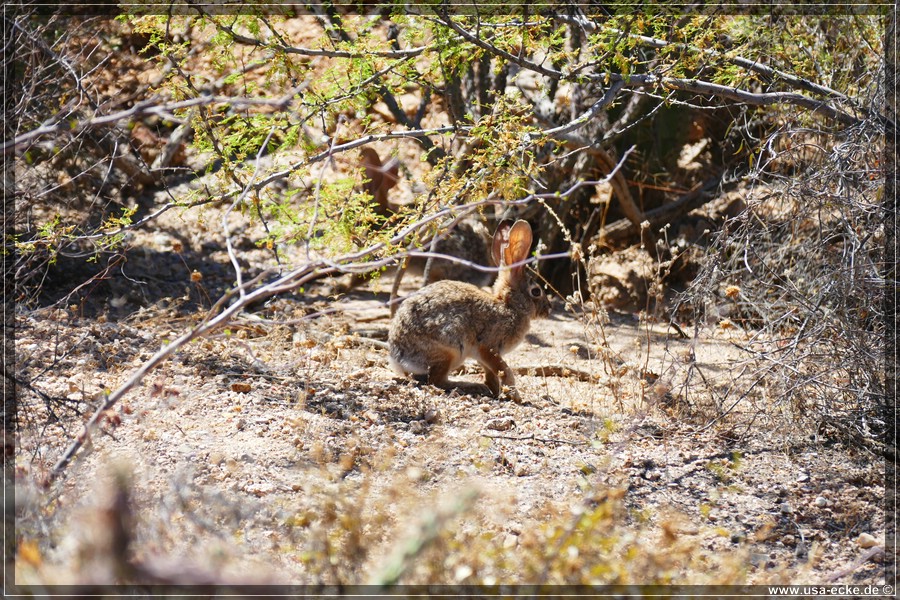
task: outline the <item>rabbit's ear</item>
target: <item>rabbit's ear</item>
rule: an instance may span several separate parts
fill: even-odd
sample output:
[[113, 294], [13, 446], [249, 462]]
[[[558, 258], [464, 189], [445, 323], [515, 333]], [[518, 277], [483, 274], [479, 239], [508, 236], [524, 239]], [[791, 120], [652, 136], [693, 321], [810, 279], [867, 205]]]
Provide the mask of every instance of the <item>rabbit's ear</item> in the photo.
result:
[[509, 241], [509, 232], [513, 224], [513, 219], [503, 219], [498, 225], [493, 237], [492, 246], [492, 257], [495, 266], [501, 266], [506, 263], [503, 262], [505, 248]]
[[[510, 265], [527, 259], [528, 255], [530, 251], [533, 239], [531, 228], [527, 221], [521, 220], [517, 220], [509, 230], [509, 241], [504, 250], [505, 265]], [[520, 265], [512, 270], [514, 275], [521, 273], [524, 269], [524, 265]]]

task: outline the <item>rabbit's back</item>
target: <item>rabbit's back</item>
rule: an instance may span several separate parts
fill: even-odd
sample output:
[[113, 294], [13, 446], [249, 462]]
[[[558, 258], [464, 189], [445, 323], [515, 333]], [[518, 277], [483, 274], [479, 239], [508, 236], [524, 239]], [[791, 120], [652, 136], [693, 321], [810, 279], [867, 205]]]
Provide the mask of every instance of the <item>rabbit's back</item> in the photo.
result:
[[[482, 266], [487, 266], [491, 264], [490, 251], [490, 236], [482, 223], [475, 221], [462, 221], [449, 235], [438, 241], [435, 251], [440, 254], [446, 254]], [[453, 280], [465, 282], [478, 286], [485, 286], [490, 285], [494, 278], [494, 274], [488, 271], [481, 271], [464, 264], [444, 259], [433, 259], [425, 284], [443, 280]]]

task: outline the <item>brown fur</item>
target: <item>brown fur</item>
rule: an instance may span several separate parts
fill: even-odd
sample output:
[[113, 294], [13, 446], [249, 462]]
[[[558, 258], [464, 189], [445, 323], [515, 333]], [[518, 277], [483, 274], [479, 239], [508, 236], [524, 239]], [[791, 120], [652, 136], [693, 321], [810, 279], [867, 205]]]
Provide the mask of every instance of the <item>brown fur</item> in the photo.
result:
[[[524, 265], [502, 269], [491, 293], [465, 282], [442, 281], [431, 284], [404, 300], [392, 322], [388, 340], [391, 366], [401, 374], [427, 375], [430, 384], [446, 386], [448, 373], [470, 358], [475, 359], [485, 369], [485, 383], [493, 395], [499, 395], [504, 385], [515, 399], [519, 397], [514, 387], [514, 374], [501, 356], [520, 343], [529, 329], [531, 318], [547, 315], [549, 305], [542, 289], [533, 281]], [[502, 222], [493, 238], [494, 260], [503, 267], [526, 260], [532, 241], [531, 227], [524, 220], [513, 224]]]

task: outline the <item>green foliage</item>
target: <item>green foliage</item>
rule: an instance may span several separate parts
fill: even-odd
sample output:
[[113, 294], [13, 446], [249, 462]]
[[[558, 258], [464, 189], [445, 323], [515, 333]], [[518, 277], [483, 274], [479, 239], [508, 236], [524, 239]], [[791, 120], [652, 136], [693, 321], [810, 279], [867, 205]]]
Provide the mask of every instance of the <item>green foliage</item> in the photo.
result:
[[20, 253], [31, 254], [41, 251], [47, 251], [49, 256], [48, 260], [50, 265], [56, 264], [59, 249], [63, 240], [72, 240], [73, 225], [63, 225], [61, 215], [55, 214], [50, 220], [43, 223], [37, 228], [36, 234], [32, 239], [25, 241], [16, 239], [15, 244], [16, 251]]
[[[303, 243], [331, 256], [388, 238], [400, 227], [436, 208], [494, 198], [515, 201], [536, 190], [536, 181], [567, 182], [587, 174], [562, 172], [569, 147], [541, 134], [550, 124], [534, 118], [540, 95], [550, 102], [550, 122], [566, 122], [600, 96], [612, 77], [654, 75], [657, 83], [641, 88], [644, 93], [688, 106], [716, 103], [695, 94], [675, 93], [659, 84], [660, 78], [680, 77], [756, 91], [797, 91], [778, 77], [758, 72], [735, 60], [741, 56], [847, 93], [874, 89], [881, 48], [879, 19], [859, 16], [801, 17], [694, 15], [677, 19], [664, 11], [622, 12], [590, 19], [589, 26], [576, 25], [558, 16], [534, 14], [524, 20], [507, 10], [458, 13], [446, 18], [481, 40], [477, 45], [444, 22], [439, 12], [413, 15], [397, 4], [389, 21], [349, 13], [334, 21], [253, 14], [221, 15], [187, 11], [181, 15], [139, 14], [117, 17], [119, 26], [140, 41], [139, 56], [160, 74], [149, 91], [165, 101], [202, 100], [206, 97], [235, 99], [172, 110], [176, 118], [190, 121], [192, 153], [209, 156], [207, 192], [227, 200], [249, 191], [250, 204], [240, 208], [248, 220], [263, 220], [267, 231], [262, 246]], [[399, 210], [395, 218], [383, 219], [359, 188], [362, 176], [351, 160], [335, 165], [328, 148], [405, 129], [423, 129], [447, 124], [459, 127], [454, 136], [420, 138], [426, 167], [406, 165], [402, 175], [413, 184], [414, 197], [405, 199], [415, 210]], [[21, 239], [21, 252], [63, 241], [39, 229]], [[561, 73], [560, 80], [538, 76], [522, 81], [533, 65]], [[794, 117], [795, 107], [767, 109], [772, 121]], [[39, 166], [47, 160], [34, 148], [22, 153], [28, 164]], [[667, 128], [665, 142], [677, 149], [684, 131]], [[48, 228], [77, 236], [67, 217]], [[734, 155], [754, 157], [748, 136]], [[649, 140], [637, 152], [649, 155], [662, 153]], [[594, 122], [577, 133], [602, 138]], [[257, 170], [251, 163], [258, 156], [277, 158]], [[73, 89], [61, 94], [59, 105], [81, 93]], [[633, 116], [635, 123], [650, 116], [646, 107]], [[277, 192], [259, 182], [290, 185]], [[626, 103], [620, 97], [611, 107], [614, 112]], [[397, 145], [416, 142], [394, 138]]]

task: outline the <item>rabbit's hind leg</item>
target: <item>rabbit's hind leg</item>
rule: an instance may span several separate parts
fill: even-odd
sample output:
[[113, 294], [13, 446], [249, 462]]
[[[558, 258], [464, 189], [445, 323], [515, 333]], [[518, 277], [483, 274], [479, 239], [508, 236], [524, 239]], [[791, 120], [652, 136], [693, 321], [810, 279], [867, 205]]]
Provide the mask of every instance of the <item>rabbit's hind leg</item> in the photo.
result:
[[459, 353], [449, 348], [443, 348], [434, 352], [429, 358], [429, 362], [427, 382], [432, 385], [443, 388], [447, 387], [449, 373], [452, 367], [460, 362], [459, 358]]

